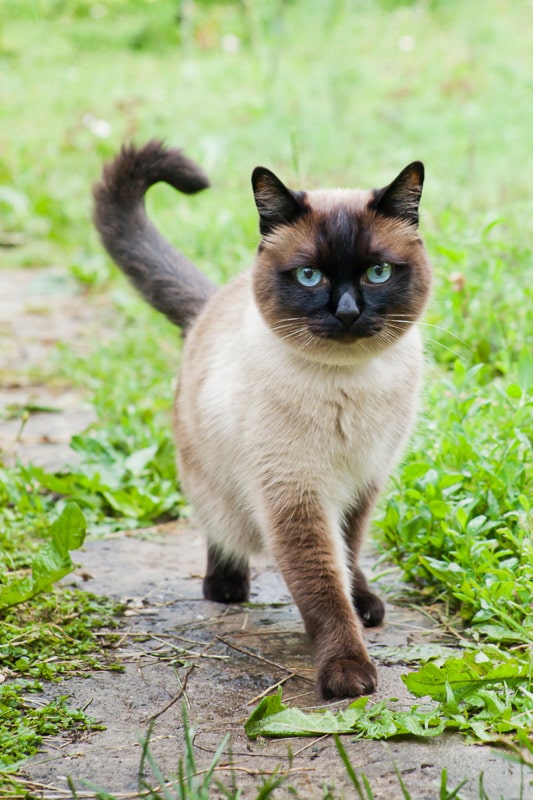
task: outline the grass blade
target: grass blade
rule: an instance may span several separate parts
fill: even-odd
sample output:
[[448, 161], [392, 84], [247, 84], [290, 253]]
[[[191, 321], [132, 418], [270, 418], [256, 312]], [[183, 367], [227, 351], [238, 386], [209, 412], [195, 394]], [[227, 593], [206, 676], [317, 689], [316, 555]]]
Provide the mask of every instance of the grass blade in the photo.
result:
[[362, 788], [346, 751], [340, 739], [340, 737], [335, 735], [334, 738], [335, 745], [345, 767], [347, 773], [360, 799], [361, 800], [371, 800], [369, 797], [365, 798]]
[[395, 771], [405, 800], [411, 800], [411, 798], [397, 765], [395, 762], [394, 767]]
[[154, 757], [150, 750], [149, 744], [155, 722], [151, 722], [146, 735], [142, 741], [142, 751], [138, 774], [138, 782], [140, 794], [143, 789], [152, 792], [152, 788], [143, 775], [147, 761], [156, 781], [159, 786], [166, 800], [176, 800], [175, 796], [170, 792], [165, 779], [162, 774]]

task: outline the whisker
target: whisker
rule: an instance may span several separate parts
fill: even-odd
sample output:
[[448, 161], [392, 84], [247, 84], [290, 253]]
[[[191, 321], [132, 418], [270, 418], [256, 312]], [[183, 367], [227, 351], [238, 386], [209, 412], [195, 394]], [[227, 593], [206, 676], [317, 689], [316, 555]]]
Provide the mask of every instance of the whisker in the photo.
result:
[[442, 330], [450, 336], [457, 340], [459, 342], [470, 348], [471, 348], [471, 343], [456, 334], [448, 328], [444, 326], [439, 325], [432, 323], [424, 322], [419, 323], [425, 327], [434, 328], [438, 330]]
[[[468, 360], [456, 350], [429, 336], [424, 336], [424, 342], [426, 345], [430, 345], [435, 348], [439, 347], [449, 352], [466, 365], [468, 365]], [[391, 343], [396, 340], [394, 337], [388, 340], [385, 338], [386, 334], [386, 331], [382, 331], [379, 335], [382, 339]], [[392, 328], [400, 333], [403, 333], [403, 328]], [[458, 337], [459, 341], [463, 341]], [[465, 344], [469, 343], [463, 342]]]
[[[433, 328], [443, 331], [465, 346], [470, 347], [470, 343], [459, 336], [445, 326], [440, 325], [421, 320], [417, 320], [417, 324], [424, 327]], [[386, 317], [387, 322], [402, 322], [409, 321], [414, 322], [413, 318], [406, 315], [396, 315], [393, 317]]]
[[284, 335], [279, 337], [281, 341], [284, 341], [291, 338], [296, 338], [305, 334], [307, 332], [303, 330], [298, 330], [296, 331], [292, 331]]
[[302, 327], [303, 322], [300, 318], [299, 320], [281, 321], [271, 326], [271, 330], [281, 329], [289, 327]]
[[302, 325], [299, 328], [291, 330], [287, 333], [280, 335], [279, 338], [282, 341], [293, 338], [296, 339], [303, 336], [307, 336], [311, 340], [315, 339], [310, 334], [308, 328]]
[[465, 365], [468, 366], [469, 363], [467, 358], [462, 355], [452, 348], [447, 346], [435, 339], [431, 338], [426, 338], [425, 342], [435, 347], [439, 347], [451, 353], [452, 354]]

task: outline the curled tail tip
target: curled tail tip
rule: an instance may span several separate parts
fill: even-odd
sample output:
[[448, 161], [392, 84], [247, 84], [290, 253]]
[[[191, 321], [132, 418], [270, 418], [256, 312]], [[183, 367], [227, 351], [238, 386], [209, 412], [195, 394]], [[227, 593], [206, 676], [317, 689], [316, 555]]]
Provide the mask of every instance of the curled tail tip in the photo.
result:
[[128, 206], [137, 204], [151, 185], [161, 181], [168, 183], [181, 192], [191, 194], [201, 191], [210, 185], [207, 177], [200, 166], [186, 156], [181, 150], [167, 147], [161, 140], [151, 140], [139, 148], [132, 143], [124, 144], [113, 160], [104, 165], [101, 178], [93, 187], [93, 195], [98, 209], [99, 204], [113, 202]]

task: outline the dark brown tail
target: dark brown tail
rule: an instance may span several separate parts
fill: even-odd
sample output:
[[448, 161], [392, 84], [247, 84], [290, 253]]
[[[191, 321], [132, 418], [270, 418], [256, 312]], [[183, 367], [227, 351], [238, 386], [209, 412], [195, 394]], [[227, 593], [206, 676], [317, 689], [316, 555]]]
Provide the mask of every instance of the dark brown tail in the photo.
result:
[[186, 332], [208, 299], [216, 290], [215, 285], [164, 238], [146, 216], [144, 204], [144, 196], [149, 187], [162, 180], [183, 193], [192, 194], [209, 186], [209, 181], [201, 169], [178, 150], [166, 148], [161, 142], [151, 141], [139, 149], [132, 145], [124, 146], [115, 159], [104, 167], [102, 178], [93, 188], [95, 204], [93, 220], [105, 247], [113, 259], [148, 302]]

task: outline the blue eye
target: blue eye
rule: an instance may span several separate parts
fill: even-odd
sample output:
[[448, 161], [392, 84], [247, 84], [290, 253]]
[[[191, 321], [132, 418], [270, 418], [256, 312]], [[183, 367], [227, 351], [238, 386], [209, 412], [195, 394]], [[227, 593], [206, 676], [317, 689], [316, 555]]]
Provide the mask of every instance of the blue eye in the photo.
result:
[[381, 284], [387, 282], [392, 275], [393, 269], [391, 265], [386, 263], [371, 266], [366, 271], [366, 277], [369, 282], [375, 284]]
[[302, 286], [310, 288], [316, 287], [324, 281], [324, 276], [320, 270], [310, 267], [299, 267], [294, 272], [296, 279]]

